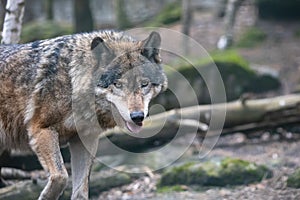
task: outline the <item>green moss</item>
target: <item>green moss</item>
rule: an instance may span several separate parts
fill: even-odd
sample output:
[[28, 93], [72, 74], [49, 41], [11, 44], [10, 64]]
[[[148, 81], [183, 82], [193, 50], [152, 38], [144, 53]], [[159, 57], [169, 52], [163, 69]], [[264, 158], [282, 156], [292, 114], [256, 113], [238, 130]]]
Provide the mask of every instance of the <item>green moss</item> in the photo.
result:
[[210, 54], [210, 57], [211, 55], [213, 61], [216, 62], [230, 63], [234, 63], [245, 69], [249, 71], [252, 71], [249, 66], [249, 62], [244, 59], [237, 51], [233, 50], [228, 50], [226, 51], [217, 51]]
[[300, 188], [300, 168], [298, 168], [295, 172], [290, 175], [289, 176], [287, 180], [287, 186], [290, 187], [296, 188]]
[[157, 16], [150, 22], [146, 24], [147, 26], [158, 27], [162, 25], [165, 25], [173, 23], [179, 21], [181, 16], [181, 9], [180, 2], [178, 1], [175, 2], [167, 4]]
[[250, 162], [238, 159], [227, 158], [221, 162], [222, 170], [221, 170], [219, 175], [225, 180], [224, 183], [228, 182], [226, 183], [229, 185], [235, 185], [246, 184], [254, 182], [260, 181], [264, 178], [270, 178], [272, 175], [271, 171], [265, 166], [263, 165], [257, 165], [254, 163], [250, 163]]
[[64, 24], [51, 21], [44, 21], [42, 22], [32, 22], [24, 25], [22, 30], [21, 37], [21, 42], [24, 43], [30, 42], [38, 40], [51, 38], [63, 35], [72, 34], [73, 31], [71, 26], [67, 24]]
[[[224, 51], [214, 51], [210, 53], [209, 57], [199, 59], [195, 59], [191, 58], [192, 62], [195, 66], [195, 67], [200, 68], [203, 66], [204, 66], [213, 62], [224, 63], [234, 63], [248, 70], [252, 71], [249, 66], [249, 62], [242, 57], [236, 50], [228, 50]], [[178, 63], [174, 63], [174, 68], [179, 69], [189, 68], [193, 67], [190, 63], [177, 61], [179, 62]]]
[[[197, 172], [196, 170], [188, 169], [192, 166], [196, 166], [195, 165], [194, 163], [186, 163], [186, 164], [172, 168], [170, 171], [166, 171], [160, 181], [158, 185], [172, 185], [173, 183], [182, 184], [186, 183], [187, 182], [195, 182], [194, 178], [200, 177], [203, 175], [199, 173], [203, 172], [202, 171], [198, 169]], [[194, 174], [197, 173], [198, 176], [191, 175]]]
[[181, 185], [175, 185], [173, 186], [167, 186], [159, 187], [157, 190], [158, 193], [164, 193], [177, 192], [186, 191], [187, 189], [187, 188]]
[[238, 185], [251, 183], [260, 181], [264, 178], [269, 178], [272, 176], [272, 172], [267, 167], [263, 165], [259, 165], [244, 160], [228, 158], [218, 162], [211, 162], [197, 163], [179, 166], [180, 167], [174, 167], [164, 172], [158, 185], [158, 187], [161, 187], [173, 185], [178, 185], [182, 184], [187, 185], [214, 186]]
[[259, 44], [264, 41], [267, 37], [266, 33], [259, 29], [260, 28], [253, 27], [246, 30], [237, 43], [238, 48], [239, 47], [248, 48], [253, 47]]

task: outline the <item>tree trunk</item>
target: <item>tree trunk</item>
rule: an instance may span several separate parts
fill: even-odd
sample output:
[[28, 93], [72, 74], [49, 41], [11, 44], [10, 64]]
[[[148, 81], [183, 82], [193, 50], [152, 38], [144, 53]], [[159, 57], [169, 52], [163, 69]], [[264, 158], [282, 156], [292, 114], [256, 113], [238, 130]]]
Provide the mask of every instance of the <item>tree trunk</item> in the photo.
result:
[[183, 0], [182, 3], [182, 33], [186, 35], [190, 35], [190, 28], [192, 16], [191, 1], [192, 0]]
[[182, 3], [182, 33], [184, 34], [183, 39], [183, 48], [185, 55], [188, 55], [189, 51], [188, 45], [189, 47], [188, 41], [189, 41], [188, 37], [190, 34], [190, 29], [192, 18], [191, 0], [183, 0]]
[[222, 49], [223, 50], [229, 47], [233, 44], [234, 26], [237, 12], [240, 6], [244, 0], [228, 0], [226, 9], [225, 18], [224, 16], [225, 32], [223, 36], [222, 35], [218, 42], [218, 49]]
[[88, 0], [74, 0], [74, 4], [75, 30], [76, 33], [83, 32], [89, 32], [93, 30], [93, 20], [92, 13], [90, 7], [90, 1]]
[[45, 3], [46, 17], [47, 20], [53, 20], [53, 0], [46, 0]]
[[19, 42], [20, 40], [21, 31], [25, 5], [25, 0], [8, 0], [6, 6], [6, 12], [3, 26], [2, 39], [1, 43], [4, 44], [15, 44]]
[[[211, 127], [207, 130], [209, 124], [212, 117], [212, 112], [223, 114], [225, 107], [226, 109], [226, 115], [224, 125], [222, 129], [222, 135], [238, 132], [247, 132], [277, 127], [283, 125], [296, 124], [300, 123], [300, 95], [298, 94], [256, 100], [250, 100], [244, 99], [233, 102], [211, 105], [203, 105], [188, 107], [180, 109], [172, 110], [152, 116], [144, 122], [144, 127], [141, 133], [138, 134], [141, 136], [146, 136], [150, 134], [157, 133], [151, 137], [134, 137], [124, 133], [124, 131], [117, 129], [108, 132], [100, 138], [98, 153], [102, 155], [109, 154], [109, 143], [112, 142], [121, 148], [127, 150], [146, 149], [158, 142], [163, 144], [175, 137], [179, 129], [186, 134], [193, 133], [197, 130], [204, 136], [212, 137], [221, 129], [217, 128]], [[110, 141], [105, 138], [103, 137], [108, 137]]]
[[218, 5], [215, 11], [215, 17], [219, 18], [223, 18], [225, 16], [226, 12], [226, 8], [228, 0], [220, 0], [218, 3]]
[[[5, 9], [7, 1], [8, 0], [0, 0], [0, 30], [2, 30], [3, 26], [4, 19], [5, 15]], [[1, 34], [0, 39], [2, 36]]]
[[117, 26], [120, 30], [121, 29], [129, 28], [131, 25], [130, 21], [128, 19], [125, 5], [125, 1], [123, 0], [116, 0], [114, 1], [115, 5], [113, 6], [115, 6], [117, 22]]

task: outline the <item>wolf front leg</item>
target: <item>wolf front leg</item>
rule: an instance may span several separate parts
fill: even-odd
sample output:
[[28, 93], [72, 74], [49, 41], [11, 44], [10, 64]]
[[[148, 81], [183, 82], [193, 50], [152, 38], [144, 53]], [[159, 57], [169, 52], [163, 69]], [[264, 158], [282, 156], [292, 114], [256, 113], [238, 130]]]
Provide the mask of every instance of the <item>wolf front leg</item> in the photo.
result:
[[49, 176], [47, 185], [45, 187], [39, 197], [39, 200], [57, 200], [63, 191], [67, 184], [68, 176], [66, 169], [64, 165], [62, 156], [60, 150], [58, 133], [50, 128], [34, 128], [29, 128], [30, 142], [31, 147], [38, 157], [39, 160], [45, 170], [49, 172]]
[[98, 137], [94, 136], [91, 136], [87, 138], [79, 137], [77, 134], [76, 136], [72, 138], [69, 142], [70, 149], [71, 155], [72, 179], [72, 195], [71, 200], [83, 199], [87, 200], [88, 198], [88, 189], [89, 191], [88, 184], [90, 171], [98, 146]]

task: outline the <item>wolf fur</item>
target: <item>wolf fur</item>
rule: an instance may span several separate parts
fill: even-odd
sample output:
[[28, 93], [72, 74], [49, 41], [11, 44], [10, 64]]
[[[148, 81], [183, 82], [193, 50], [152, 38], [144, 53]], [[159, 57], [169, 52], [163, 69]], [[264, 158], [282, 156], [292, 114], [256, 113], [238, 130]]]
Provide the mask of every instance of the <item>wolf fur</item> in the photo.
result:
[[[49, 174], [48, 183], [40, 195], [39, 199], [57, 199], [63, 191], [66, 185], [68, 177], [60, 151], [60, 145], [69, 144], [71, 153], [72, 173], [72, 199], [88, 199], [88, 178], [91, 164], [97, 148], [97, 136], [106, 129], [119, 126], [134, 132], [140, 131], [143, 119], [147, 115], [149, 101], [167, 87], [167, 79], [160, 65], [159, 47], [161, 42], [160, 35], [153, 31], [146, 40], [140, 41], [135, 40], [121, 32], [109, 31], [97, 31], [97, 32], [77, 34], [38, 41], [26, 44], [14, 45], [0, 45], [0, 149], [32, 149], [36, 154], [43, 167]], [[95, 116], [100, 129], [89, 127], [89, 122], [93, 121]]]

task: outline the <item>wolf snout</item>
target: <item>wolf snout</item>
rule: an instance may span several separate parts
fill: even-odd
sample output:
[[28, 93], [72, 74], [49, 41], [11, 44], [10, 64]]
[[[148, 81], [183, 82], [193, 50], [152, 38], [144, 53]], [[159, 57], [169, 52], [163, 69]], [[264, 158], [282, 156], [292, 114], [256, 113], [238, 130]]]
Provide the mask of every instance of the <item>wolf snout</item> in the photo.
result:
[[142, 124], [143, 119], [144, 121], [144, 112], [140, 111], [135, 111], [131, 113], [130, 112], [130, 116], [133, 122], [138, 125], [141, 126]]

